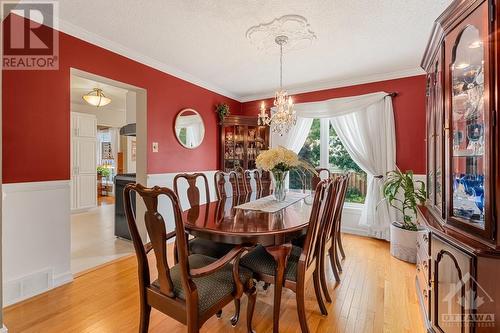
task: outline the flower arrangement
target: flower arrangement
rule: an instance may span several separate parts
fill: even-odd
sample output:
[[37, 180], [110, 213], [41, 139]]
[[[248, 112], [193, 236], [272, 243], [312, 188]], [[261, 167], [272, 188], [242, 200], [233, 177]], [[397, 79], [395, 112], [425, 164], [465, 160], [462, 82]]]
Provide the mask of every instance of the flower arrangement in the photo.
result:
[[279, 201], [283, 201], [286, 195], [285, 190], [285, 181], [288, 171], [295, 169], [304, 169], [313, 173], [317, 173], [309, 163], [300, 159], [296, 153], [279, 145], [278, 147], [261, 152], [257, 157], [256, 162], [257, 169], [258, 168], [272, 173], [274, 180], [274, 196]]

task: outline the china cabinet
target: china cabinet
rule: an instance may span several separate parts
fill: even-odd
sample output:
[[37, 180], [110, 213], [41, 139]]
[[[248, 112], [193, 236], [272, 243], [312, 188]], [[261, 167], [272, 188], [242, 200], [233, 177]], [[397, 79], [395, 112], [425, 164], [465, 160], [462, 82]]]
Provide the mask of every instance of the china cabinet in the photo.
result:
[[436, 21], [422, 63], [427, 75], [426, 100], [427, 122], [427, 203], [419, 208], [418, 221], [427, 231], [417, 241], [418, 251], [416, 285], [422, 311], [429, 331], [450, 333], [479, 332], [500, 332], [500, 320], [500, 285], [495, 281], [500, 274], [500, 229], [498, 224], [499, 188], [499, 131], [496, 123], [498, 104], [499, 47], [498, 42], [498, 4], [492, 0], [455, 0]]
[[[236, 171], [240, 177], [243, 177], [241, 170], [251, 170], [256, 168], [256, 159], [261, 151], [269, 149], [269, 139], [270, 135], [268, 126], [258, 126], [258, 117], [246, 116], [227, 116], [221, 123], [221, 144], [220, 155], [221, 164], [220, 168], [225, 172]], [[270, 184], [270, 177], [268, 173], [264, 173], [262, 177], [263, 188], [268, 188]], [[241, 186], [244, 182], [240, 182]]]

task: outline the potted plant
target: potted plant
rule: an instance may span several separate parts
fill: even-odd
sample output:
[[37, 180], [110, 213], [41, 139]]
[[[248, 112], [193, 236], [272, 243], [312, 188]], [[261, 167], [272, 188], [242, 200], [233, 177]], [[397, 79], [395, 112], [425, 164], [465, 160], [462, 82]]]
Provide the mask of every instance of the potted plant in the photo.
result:
[[417, 251], [416, 247], [417, 233], [423, 230], [415, 222], [417, 211], [417, 205], [425, 202], [426, 198], [425, 183], [418, 180], [414, 180], [414, 175], [412, 171], [402, 172], [398, 170], [387, 172], [387, 178], [384, 183], [383, 192], [384, 196], [388, 203], [402, 214], [402, 221], [394, 221], [390, 227], [391, 240], [390, 247], [391, 255], [397, 258], [408, 262], [415, 263]]
[[220, 103], [216, 105], [216, 110], [214, 110], [218, 113], [221, 124], [223, 122], [224, 118], [230, 114], [230, 110], [228, 105], [224, 103]]
[[101, 177], [102, 179], [102, 177], [106, 178], [110, 176], [111, 175], [111, 171], [110, 169], [103, 166], [98, 166], [97, 169], [97, 175]]

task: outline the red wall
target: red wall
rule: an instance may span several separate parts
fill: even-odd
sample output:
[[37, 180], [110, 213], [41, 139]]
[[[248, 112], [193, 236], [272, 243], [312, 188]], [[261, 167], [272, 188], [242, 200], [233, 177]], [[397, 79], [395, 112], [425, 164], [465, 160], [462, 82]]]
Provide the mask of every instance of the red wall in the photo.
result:
[[[148, 158], [148, 174], [184, 171], [211, 170], [218, 168], [218, 149], [217, 118], [213, 105], [222, 102], [229, 103], [232, 113], [257, 114], [261, 101], [249, 102], [243, 104], [116, 54], [63, 33], [59, 33], [60, 49], [59, 56], [60, 62], [58, 71], [3, 71], [3, 183], [38, 181], [65, 180], [70, 178], [70, 135], [69, 130], [70, 108], [70, 71], [71, 67], [143, 88], [147, 90]], [[411, 169], [418, 173], [425, 173], [425, 110], [425, 76], [413, 77], [295, 95], [295, 103], [308, 102], [380, 91], [396, 91], [400, 93], [394, 100], [397, 141], [397, 164], [402, 170]], [[186, 106], [198, 110], [204, 118], [206, 130], [205, 139], [200, 147], [194, 150], [184, 149], [176, 140], [173, 129], [175, 115]], [[159, 153], [151, 153], [152, 142], [159, 142]]]
[[[382, 91], [391, 92], [398, 92], [398, 96], [393, 99], [393, 106], [395, 115], [397, 146], [397, 165], [402, 170], [412, 170], [418, 174], [425, 174], [425, 126], [426, 122], [425, 109], [425, 75], [417, 76], [339, 88], [318, 91], [294, 95], [293, 99], [295, 103], [300, 103], [318, 101], [335, 98], [352, 96]], [[248, 102], [242, 104], [242, 112], [247, 115], [256, 115], [259, 111], [261, 100]], [[268, 108], [272, 104], [272, 100], [264, 100]]]
[[[70, 179], [70, 67], [75, 68], [146, 89], [147, 93], [148, 157], [148, 173], [163, 173], [180, 171], [211, 170], [218, 168], [218, 149], [217, 118], [214, 108], [215, 104], [222, 102], [228, 103], [233, 113], [238, 113], [241, 107], [240, 103], [96, 46], [59, 32], [60, 50], [59, 56], [60, 62], [58, 71], [3, 71], [3, 183], [60, 180]], [[185, 149], [177, 141], [174, 135], [173, 125], [176, 114], [182, 109], [187, 107], [196, 109], [204, 118], [206, 130], [204, 140], [201, 146], [194, 150]], [[159, 153], [152, 153], [151, 148], [152, 142], [159, 142]], [[9, 24], [7, 19], [4, 23]]]

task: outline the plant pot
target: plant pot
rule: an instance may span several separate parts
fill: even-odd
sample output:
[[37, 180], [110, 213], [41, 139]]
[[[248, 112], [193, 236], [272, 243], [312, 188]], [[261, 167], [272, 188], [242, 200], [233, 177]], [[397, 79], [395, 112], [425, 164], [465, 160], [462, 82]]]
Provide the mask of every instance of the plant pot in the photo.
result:
[[395, 222], [390, 225], [390, 251], [392, 256], [401, 260], [412, 263], [416, 263], [417, 250], [416, 246], [417, 240], [417, 236], [419, 232], [426, 232], [422, 227], [422, 230], [414, 231], [406, 230], [400, 227], [398, 223]]

